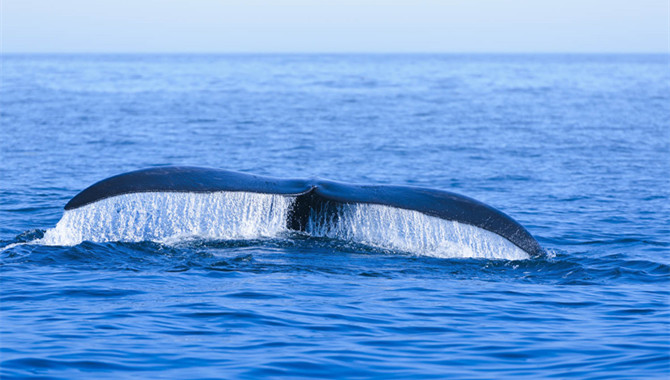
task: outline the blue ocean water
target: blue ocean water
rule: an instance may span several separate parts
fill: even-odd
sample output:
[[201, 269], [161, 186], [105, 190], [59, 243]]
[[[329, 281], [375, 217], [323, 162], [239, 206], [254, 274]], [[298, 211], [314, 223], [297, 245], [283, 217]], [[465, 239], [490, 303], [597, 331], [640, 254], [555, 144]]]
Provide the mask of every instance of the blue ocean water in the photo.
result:
[[[0, 377], [59, 378], [182, 377], [193, 378], [348, 377], [411, 378], [669, 378], [670, 361], [670, 59], [667, 55], [2, 55], [0, 111]], [[382, 249], [362, 242], [290, 233], [246, 238], [189, 238], [154, 241], [87, 241], [72, 245], [41, 244], [62, 217], [64, 203], [91, 183], [125, 171], [163, 165], [205, 166], [279, 177], [320, 177], [347, 182], [416, 185], [448, 190], [476, 198], [507, 213], [527, 228], [549, 253], [526, 261], [426, 255], [422, 252]]]

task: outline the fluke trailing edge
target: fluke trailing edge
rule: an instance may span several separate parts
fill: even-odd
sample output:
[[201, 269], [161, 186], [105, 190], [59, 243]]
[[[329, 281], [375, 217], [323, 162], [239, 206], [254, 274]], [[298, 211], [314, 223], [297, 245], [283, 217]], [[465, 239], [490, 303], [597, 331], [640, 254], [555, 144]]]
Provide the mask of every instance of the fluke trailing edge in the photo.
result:
[[441, 190], [407, 186], [349, 184], [319, 179], [310, 180], [273, 178], [223, 170], [193, 167], [160, 167], [130, 172], [108, 178], [93, 185], [79, 193], [66, 204], [65, 210], [72, 210], [108, 198], [125, 194], [155, 192], [211, 193], [216, 192], [243, 192], [282, 195], [295, 198], [287, 217], [286, 224], [289, 229], [305, 231], [311, 214], [319, 213], [336, 218], [338, 207], [348, 204], [374, 204], [414, 211], [430, 216], [478, 227], [503, 237], [532, 256], [536, 256], [544, 252], [539, 244], [524, 227], [505, 214], [485, 204], [468, 197]]

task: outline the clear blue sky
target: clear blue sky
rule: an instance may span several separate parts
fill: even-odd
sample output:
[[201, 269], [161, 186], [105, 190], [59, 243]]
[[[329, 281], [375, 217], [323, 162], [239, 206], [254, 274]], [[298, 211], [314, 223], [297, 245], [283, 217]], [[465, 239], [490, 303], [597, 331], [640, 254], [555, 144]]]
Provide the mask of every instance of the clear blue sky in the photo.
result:
[[410, 0], [266, 0], [0, 0], [2, 52], [669, 52], [669, 0], [452, 0], [432, 1]]

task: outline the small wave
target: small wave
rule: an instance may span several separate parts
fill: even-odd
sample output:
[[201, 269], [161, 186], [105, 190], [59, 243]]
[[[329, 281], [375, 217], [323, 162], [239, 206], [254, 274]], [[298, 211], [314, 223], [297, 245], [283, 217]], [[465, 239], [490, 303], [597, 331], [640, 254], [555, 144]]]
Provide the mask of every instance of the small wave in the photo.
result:
[[[222, 240], [274, 238], [291, 235], [286, 223], [295, 198], [287, 196], [241, 192], [189, 193], [156, 192], [127, 194], [109, 198], [75, 209], [65, 211], [62, 218], [55, 227], [46, 231], [43, 237], [33, 242], [38, 244], [68, 246], [76, 245], [86, 241], [99, 242], [133, 242], [152, 241], [172, 245], [193, 239]], [[374, 204], [342, 204], [338, 203], [325, 210], [312, 210], [305, 232], [309, 236], [336, 239], [393, 251], [440, 258], [476, 258], [518, 260], [529, 259], [528, 254], [504, 238], [478, 227], [434, 217], [415, 211]]]

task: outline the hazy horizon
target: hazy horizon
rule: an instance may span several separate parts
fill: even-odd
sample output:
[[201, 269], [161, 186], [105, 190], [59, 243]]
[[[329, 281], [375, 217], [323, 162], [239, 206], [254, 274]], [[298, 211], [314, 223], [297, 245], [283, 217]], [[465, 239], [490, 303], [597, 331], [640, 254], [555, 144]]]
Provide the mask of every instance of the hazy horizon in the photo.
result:
[[14, 51], [6, 52], [2, 51], [0, 54], [8, 56], [15, 56], [28, 55], [33, 56], [42, 55], [46, 56], [63, 55], [162, 55], [189, 55], [216, 56], [237, 55], [242, 56], [265, 55], [355, 55], [440, 55], [449, 56], [447, 55], [497, 56], [512, 56], [535, 55], [540, 56], [544, 55], [549, 56], [557, 55], [594, 56], [670, 56], [670, 52], [599, 52], [595, 51], [591, 52], [537, 52], [529, 51], [525, 52], [521, 51], [517, 52], [488, 52], [484, 51], [478, 52], [446, 52], [416, 51], [402, 52], [398, 51], [378, 52], [354, 51], [350, 52], [344, 51], [304, 51], [256, 51], [250, 52], [238, 51], [199, 51], [195, 52], [183, 51], [60, 51], [56, 52], [40, 51]]
[[185, 54], [195, 53], [208, 54], [398, 54], [413, 53], [436, 54], [629, 54], [665, 54], [669, 52], [669, 6], [666, 0], [650, 0], [634, 3], [620, 0], [558, 1], [541, 2], [523, 1], [500, 1], [456, 2], [425, 1], [417, 3], [408, 0], [380, 1], [331, 1], [281, 0], [270, 3], [258, 0], [220, 2], [209, 0], [199, 0], [187, 2], [146, 0], [142, 1], [103, 1], [67, 0], [52, 3], [36, 0], [5, 0], [0, 4], [2, 54], [36, 53]]

